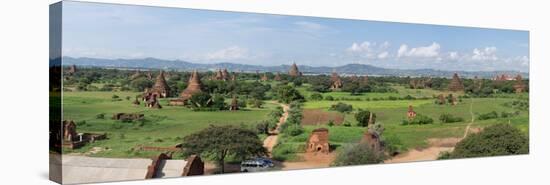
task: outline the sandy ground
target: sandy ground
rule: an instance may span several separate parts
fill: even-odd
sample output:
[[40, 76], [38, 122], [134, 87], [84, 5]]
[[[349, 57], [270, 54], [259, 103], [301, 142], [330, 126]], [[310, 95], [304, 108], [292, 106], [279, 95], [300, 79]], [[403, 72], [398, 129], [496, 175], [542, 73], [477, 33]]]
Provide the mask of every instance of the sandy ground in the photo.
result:
[[297, 155], [304, 161], [292, 162], [284, 162], [276, 164], [276, 165], [280, 166], [282, 170], [302, 169], [313, 168], [321, 168], [330, 167], [330, 165], [335, 158], [336, 154], [332, 152], [328, 154], [316, 153], [302, 153]]
[[436, 160], [441, 152], [449, 152], [453, 150], [455, 145], [463, 138], [435, 138], [431, 139], [428, 139], [428, 143], [431, 145], [427, 148], [409, 150], [407, 153], [400, 154], [388, 160], [384, 161], [384, 163], [399, 163], [404, 162], [423, 161]]

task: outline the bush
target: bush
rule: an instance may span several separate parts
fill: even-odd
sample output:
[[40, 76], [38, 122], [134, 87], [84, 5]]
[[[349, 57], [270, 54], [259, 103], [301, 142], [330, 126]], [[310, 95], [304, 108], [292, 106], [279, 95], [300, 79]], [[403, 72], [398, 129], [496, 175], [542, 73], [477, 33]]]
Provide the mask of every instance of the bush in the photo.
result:
[[384, 137], [383, 140], [385, 148], [385, 150], [389, 155], [394, 156], [402, 152], [402, 151], [406, 151], [406, 149], [399, 138], [395, 136], [390, 136], [388, 137]]
[[104, 119], [105, 117], [105, 113], [101, 113], [96, 115], [96, 119]]
[[433, 119], [427, 116], [419, 114], [417, 114], [415, 118], [411, 120], [403, 120], [402, 124], [407, 125], [416, 124], [420, 125], [427, 124], [431, 124], [433, 123]]
[[353, 109], [352, 105], [349, 105], [344, 103], [338, 102], [338, 103], [331, 106], [330, 110], [337, 111], [343, 113], [350, 113]]
[[329, 120], [328, 125], [330, 127], [334, 126], [334, 121], [333, 120]]
[[498, 124], [487, 127], [483, 131], [469, 135], [455, 146], [455, 149], [450, 153], [441, 155], [439, 159], [446, 159], [475, 157], [494, 156], [504, 155], [525, 154], [529, 154], [529, 141], [527, 136], [518, 129], [508, 124]]
[[296, 158], [296, 153], [299, 152], [298, 147], [296, 146], [283, 143], [278, 143], [273, 149], [272, 154], [272, 158], [275, 160], [280, 161], [284, 161], [291, 160]]
[[316, 101], [323, 100], [323, 96], [319, 93], [313, 93], [310, 97], [310, 99]]
[[439, 120], [443, 123], [448, 123], [463, 122], [464, 120], [464, 118], [460, 117], [456, 117], [450, 114], [446, 113], [440, 115]]
[[386, 157], [383, 152], [380, 152], [373, 149], [371, 147], [367, 142], [348, 146], [341, 151], [331, 165], [334, 166], [345, 166], [354, 165], [371, 164], [375, 164], [382, 163]]
[[325, 96], [324, 99], [328, 101], [333, 101], [334, 99], [332, 96], [328, 95], [329, 96]]
[[493, 111], [491, 112], [479, 115], [478, 118], [478, 120], [485, 120], [498, 118], [498, 113], [495, 111]]

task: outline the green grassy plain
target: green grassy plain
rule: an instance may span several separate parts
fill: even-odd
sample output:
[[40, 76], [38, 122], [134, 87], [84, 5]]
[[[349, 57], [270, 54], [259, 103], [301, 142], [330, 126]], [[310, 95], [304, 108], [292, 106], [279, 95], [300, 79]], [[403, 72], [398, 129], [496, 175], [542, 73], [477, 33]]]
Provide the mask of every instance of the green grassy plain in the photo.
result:
[[[138, 106], [134, 106], [131, 102], [138, 93], [132, 92], [63, 92], [63, 109], [64, 119], [71, 119], [76, 121], [78, 132], [107, 133], [109, 139], [95, 142], [84, 147], [73, 151], [68, 150], [65, 152], [86, 152], [92, 147], [99, 146], [108, 148], [109, 150], [95, 154], [93, 156], [118, 157], [135, 157], [152, 156], [148, 153], [136, 152], [130, 150], [138, 145], [153, 146], [173, 146], [183, 141], [183, 137], [194, 132], [198, 131], [211, 125], [226, 125], [228, 124], [249, 126], [267, 118], [267, 115], [275, 105], [268, 103], [261, 109], [250, 109], [239, 111], [196, 112], [184, 107], [167, 106], [167, 100], [163, 100], [161, 104], [164, 105], [162, 109], [155, 109], [147, 108], [142, 105]], [[117, 121], [111, 119], [112, 115], [119, 112], [128, 113], [141, 113], [145, 115], [146, 121], [142, 124], [138, 122], [128, 123]], [[122, 101], [113, 101], [111, 97], [115, 94], [120, 97]], [[106, 118], [102, 119], [97, 118], [97, 114], [104, 114]], [[130, 100], [125, 99], [126, 96], [131, 96]]]

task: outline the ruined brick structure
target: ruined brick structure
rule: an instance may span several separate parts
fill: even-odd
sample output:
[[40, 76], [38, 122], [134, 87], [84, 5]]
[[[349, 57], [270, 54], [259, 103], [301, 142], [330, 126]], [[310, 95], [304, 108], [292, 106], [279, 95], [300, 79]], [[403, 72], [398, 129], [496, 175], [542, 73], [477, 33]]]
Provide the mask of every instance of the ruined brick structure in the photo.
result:
[[279, 72], [278, 71], [274, 78], [275, 81], [281, 81], [282, 80]]
[[150, 93], [156, 95], [156, 97], [161, 98], [165, 98], [169, 96], [170, 96], [170, 89], [165, 79], [163, 70], [162, 72], [161, 70], [160, 72], [156, 79], [154, 86], [149, 90], [145, 93]]
[[72, 64], [74, 65], [69, 66], [68, 70], [67, 71], [68, 76], [69, 75], [73, 75], [77, 72], [77, 68], [76, 65]]
[[449, 85], [448, 86], [449, 91], [455, 92], [460, 91], [464, 91], [464, 86], [462, 82], [457, 73], [454, 73], [454, 74]]
[[383, 145], [380, 136], [377, 132], [371, 131], [369, 128], [369, 130], [365, 132], [361, 141], [361, 143], [366, 143], [370, 145], [370, 147], [376, 151], [382, 151], [383, 149]]
[[72, 120], [65, 120], [62, 122], [63, 126], [63, 136], [62, 147], [65, 148], [74, 149], [79, 148], [90, 142], [94, 142], [95, 140], [99, 140], [106, 139], [106, 134], [86, 133], [78, 133], [77, 131], [77, 127], [74, 121]]
[[327, 154], [330, 152], [329, 139], [329, 133], [328, 129], [324, 128], [319, 128], [314, 130], [313, 130], [307, 141], [307, 147], [306, 151], [309, 152], [320, 153]]
[[521, 93], [525, 91], [526, 86], [523, 81], [522, 78], [522, 76], [518, 74], [515, 79], [516, 81], [513, 87], [514, 87], [516, 93]]
[[293, 77], [297, 77], [302, 76], [302, 73], [299, 71], [297, 66], [296, 63], [293, 63], [290, 68], [289, 72], [289, 76]]
[[234, 111], [239, 110], [237, 97], [235, 96], [233, 96], [229, 109], [229, 110]]
[[263, 82], [268, 81], [268, 78], [266, 73], [265, 72], [261, 78], [261, 81], [265, 81]]
[[202, 92], [202, 85], [199, 74], [196, 70], [194, 70], [189, 79], [188, 84], [186, 88], [183, 92], [181, 92], [180, 96], [178, 99], [170, 100], [169, 104], [172, 105], [177, 106], [181, 106], [186, 104], [187, 100], [189, 100], [193, 95], [197, 93]]
[[158, 108], [158, 109], [162, 108], [162, 107], [159, 102], [158, 97], [157, 99], [158, 95], [156, 94], [155, 94], [148, 92], [143, 95], [143, 100], [145, 103], [145, 107], [154, 108]]
[[408, 119], [411, 120], [415, 118], [417, 114], [416, 113], [413, 109], [413, 106], [411, 105], [410, 104], [408, 108], [407, 115]]
[[432, 84], [432, 79], [430, 78], [421, 78], [417, 79], [411, 79], [409, 83], [409, 87], [413, 89], [418, 89], [431, 88]]
[[341, 79], [337, 73], [335, 72], [333, 72], [331, 76], [331, 84], [332, 82], [330, 89], [334, 91], [335, 90], [340, 90], [342, 88], [343, 84], [342, 80]]
[[76, 125], [73, 120], [64, 120], [63, 123], [63, 140], [66, 141], [72, 141], [77, 139], [78, 135], [76, 131]]
[[143, 119], [144, 118], [144, 114], [132, 113], [114, 113], [112, 117], [113, 120], [130, 120], [134, 121]]

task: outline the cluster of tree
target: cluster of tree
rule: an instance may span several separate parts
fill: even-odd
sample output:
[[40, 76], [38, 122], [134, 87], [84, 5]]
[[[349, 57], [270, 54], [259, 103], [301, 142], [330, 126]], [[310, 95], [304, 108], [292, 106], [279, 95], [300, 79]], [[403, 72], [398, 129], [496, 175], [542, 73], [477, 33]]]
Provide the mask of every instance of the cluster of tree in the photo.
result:
[[468, 136], [457, 144], [452, 152], [445, 152], [440, 155], [439, 159], [451, 159], [475, 157], [496, 156], [504, 155], [529, 154], [529, 141], [527, 135], [516, 128], [509, 124], [497, 124], [485, 128], [481, 132], [468, 135]]
[[301, 124], [302, 114], [301, 102], [295, 101], [289, 104], [290, 108], [288, 112], [289, 114], [287, 119], [285, 123], [281, 125], [281, 132], [282, 132], [291, 136], [295, 136], [299, 135], [304, 132], [304, 130]]
[[205, 159], [215, 161], [220, 168], [220, 172], [224, 174], [224, 164], [229, 157], [233, 159], [244, 160], [253, 157], [267, 156], [267, 150], [263, 147], [263, 143], [258, 136], [253, 130], [242, 127], [229, 125], [225, 126], [212, 126], [187, 136], [183, 140], [182, 146], [183, 150], [183, 155], [187, 156], [195, 154], [199, 155]]
[[402, 120], [402, 125], [413, 125], [417, 124], [418, 125], [431, 124], [435, 121], [432, 118], [421, 114], [417, 114], [413, 119], [408, 119]]

